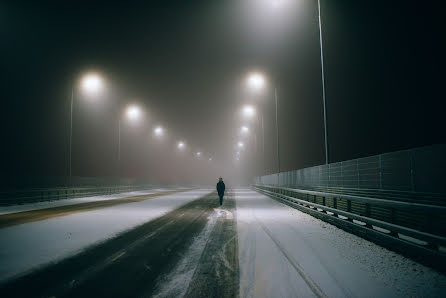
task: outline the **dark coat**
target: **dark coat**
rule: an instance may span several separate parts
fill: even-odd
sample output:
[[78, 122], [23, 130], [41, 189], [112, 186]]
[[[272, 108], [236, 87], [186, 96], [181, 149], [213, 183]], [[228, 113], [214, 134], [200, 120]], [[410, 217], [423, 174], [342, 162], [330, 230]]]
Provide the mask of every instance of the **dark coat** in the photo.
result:
[[225, 191], [225, 185], [223, 181], [219, 182], [221, 181], [219, 181], [216, 186], [217, 191], [219, 195], [219, 196], [223, 196]]

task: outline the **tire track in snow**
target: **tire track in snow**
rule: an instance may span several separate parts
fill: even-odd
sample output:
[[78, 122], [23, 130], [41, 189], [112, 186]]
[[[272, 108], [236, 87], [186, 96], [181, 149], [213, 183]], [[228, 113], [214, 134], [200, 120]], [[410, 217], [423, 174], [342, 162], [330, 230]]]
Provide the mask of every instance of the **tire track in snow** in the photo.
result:
[[[324, 262], [325, 258], [317, 252], [317, 251], [308, 241], [304, 241], [304, 245], [305, 245], [310, 249], [311, 249], [313, 255], [318, 259], [319, 259], [321, 265], [329, 274], [331, 278], [335, 281], [337, 286], [342, 290], [344, 297], [354, 297], [354, 296], [351, 292], [351, 291], [344, 287], [340, 281], [336, 278], [336, 274], [333, 273], [331, 268], [327, 267], [326, 262]], [[280, 222], [274, 219], [268, 219], [277, 223], [278, 224], [285, 225], [292, 231], [301, 238], [306, 238], [302, 233], [294, 227], [288, 223], [284, 222]]]
[[300, 265], [283, 246], [280, 242], [264, 224], [254, 215], [254, 217], [257, 222], [262, 228], [263, 230], [269, 237], [279, 250], [289, 262], [292, 266], [302, 278], [311, 290], [316, 296], [321, 298], [323, 297], [327, 297], [323, 291], [319, 287], [315, 281], [314, 281], [308, 276]]

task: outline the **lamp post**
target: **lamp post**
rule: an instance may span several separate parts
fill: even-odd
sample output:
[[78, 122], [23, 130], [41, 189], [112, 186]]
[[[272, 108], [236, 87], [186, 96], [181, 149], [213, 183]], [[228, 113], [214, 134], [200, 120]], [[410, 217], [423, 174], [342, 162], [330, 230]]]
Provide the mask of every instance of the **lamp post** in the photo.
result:
[[[135, 105], [129, 105], [125, 110], [125, 117], [130, 121], [134, 121], [132, 122], [138, 121], [141, 117], [142, 112], [140, 107]], [[121, 169], [121, 117], [119, 117], [118, 122], [118, 163], [117, 168], [118, 166], [118, 179], [120, 179]]]
[[[81, 89], [86, 93], [90, 95], [95, 95], [103, 89], [103, 80], [98, 74], [94, 73], [88, 73], [82, 77], [81, 82]], [[69, 148], [69, 185], [72, 181], [72, 146], [73, 124], [73, 111], [75, 96], [75, 89], [78, 89], [73, 86], [71, 91], [70, 114], [70, 125]]]
[[[248, 76], [247, 82], [249, 87], [255, 91], [261, 91], [265, 86], [265, 79], [263, 75], [258, 73], [253, 73]], [[276, 137], [277, 157], [277, 164], [278, 176], [280, 172], [280, 158], [279, 135], [278, 112], [278, 102], [277, 89], [275, 86], [274, 91], [275, 107], [276, 133], [277, 139]], [[265, 158], [264, 141], [265, 137], [264, 132], [264, 113], [262, 108], [262, 117], [261, 121], [262, 131], [262, 138], [263, 164], [265, 164]]]
[[162, 137], [164, 134], [164, 130], [162, 126], [156, 126], [153, 131], [154, 131], [154, 135], [157, 137]]
[[320, 48], [321, 70], [322, 89], [323, 101], [324, 123], [324, 129], [325, 151], [325, 163], [329, 165], [329, 155], [328, 136], [327, 125], [328, 127], [327, 118], [327, 109], [326, 100], [325, 83], [324, 66], [323, 45], [322, 33], [321, 22], [321, 13], [320, 0], [318, 0], [318, 16], [319, 36]]

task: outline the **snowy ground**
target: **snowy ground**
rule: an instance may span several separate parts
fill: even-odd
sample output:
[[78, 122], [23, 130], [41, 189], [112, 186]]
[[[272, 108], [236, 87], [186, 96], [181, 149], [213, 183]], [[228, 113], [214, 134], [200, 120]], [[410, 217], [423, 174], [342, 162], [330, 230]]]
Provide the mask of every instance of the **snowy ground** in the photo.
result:
[[[62, 217], [58, 217], [36, 222], [9, 227], [0, 230], [0, 282], [7, 280], [15, 276], [23, 274], [43, 265], [60, 260], [68, 256], [73, 255], [88, 247], [113, 237], [122, 232], [161, 216], [187, 203], [211, 192], [211, 189], [201, 189], [162, 196], [135, 203], [123, 204], [103, 209], [73, 214]], [[63, 200], [68, 202], [57, 201], [32, 204], [34, 206], [22, 206], [2, 208], [3, 214], [20, 211], [59, 206], [63, 204], [67, 204], [122, 197], [129, 193], [116, 196], [96, 197], [81, 199]], [[140, 195], [144, 192], [132, 192], [133, 195]], [[148, 193], [157, 192], [161, 190], [152, 190]]]
[[247, 297], [358, 297], [446, 297], [446, 276], [395, 253], [310, 216], [249, 189], [238, 189], [235, 193], [237, 208], [237, 221], [240, 275], [240, 297]]
[[79, 198], [57, 200], [49, 201], [45, 201], [27, 204], [7, 206], [0, 206], [0, 215], [26, 211], [43, 209], [48, 208], [71, 205], [75, 204], [99, 201], [117, 199], [132, 196], [143, 195], [166, 191], [180, 189], [182, 188], [155, 188], [153, 189], [121, 193], [109, 195], [95, 196]]
[[[237, 189], [229, 196], [235, 198], [236, 208], [227, 204], [234, 200], [227, 200], [221, 208], [202, 211], [210, 206], [208, 200], [184, 210], [180, 209], [163, 223], [158, 223], [166, 230], [151, 242], [147, 240], [148, 247], [154, 247], [169, 235], [175, 239], [187, 235], [180, 227], [189, 225], [192, 232], [196, 227], [188, 222], [203, 212], [203, 228], [193, 238], [185, 251], [171, 250], [183, 256], [164, 277], [155, 275], [153, 281], [161, 277], [159, 286], [154, 294], [159, 297], [184, 295], [190, 284], [200, 289], [209, 288], [212, 270], [218, 267], [214, 256], [224, 249], [219, 241], [224, 234], [230, 239], [238, 239], [238, 270], [228, 270], [240, 278], [240, 297], [446, 297], [446, 276], [411, 260], [310, 216], [249, 189]], [[0, 229], [0, 283], [33, 270], [43, 265], [58, 261], [163, 215], [213, 191], [209, 188], [156, 197], [142, 202], [124, 204]], [[13, 207], [2, 208], [0, 212], [7, 213], [58, 206], [95, 200], [114, 199], [130, 194], [71, 200], [67, 202], [49, 202]], [[141, 251], [136, 251], [134, 256], [129, 249], [128, 256], [118, 259], [117, 269], [122, 264], [130, 264], [126, 271], [145, 262], [137, 258]], [[159, 244], [158, 252], [148, 254], [157, 258], [168, 249]], [[230, 222], [233, 228], [227, 235], [215, 227], [227, 227]], [[234, 243], [232, 258], [237, 261], [237, 250]], [[223, 279], [219, 274], [215, 280], [216, 284]], [[108, 283], [108, 276], [105, 270], [103, 276]], [[140, 195], [145, 192], [133, 192], [131, 195]], [[150, 193], [164, 191], [160, 189], [146, 192]], [[204, 284], [192, 281], [204, 280]], [[130, 274], [127, 279], [134, 282]], [[167, 239], [165, 243], [175, 242]], [[145, 245], [142, 250], [147, 252]]]

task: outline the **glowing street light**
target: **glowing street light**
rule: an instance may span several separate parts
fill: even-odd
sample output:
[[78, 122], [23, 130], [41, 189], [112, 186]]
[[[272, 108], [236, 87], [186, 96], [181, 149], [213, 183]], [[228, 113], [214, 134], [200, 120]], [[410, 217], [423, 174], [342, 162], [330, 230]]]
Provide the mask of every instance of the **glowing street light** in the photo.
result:
[[242, 126], [241, 129], [241, 133], [246, 134], [249, 132], [249, 128], [246, 126]]
[[242, 110], [243, 114], [246, 118], [252, 118], [255, 114], [255, 110], [253, 106], [247, 105], [245, 106], [244, 106]]
[[247, 81], [249, 87], [257, 91], [263, 89], [263, 88], [265, 85], [265, 79], [262, 74], [257, 73], [253, 73], [249, 75]]
[[282, 4], [283, 1], [281, 0], [273, 0], [272, 2], [272, 6], [275, 8], [279, 8]]
[[128, 106], [126, 110], [126, 115], [128, 119], [134, 121], [139, 119], [141, 115], [141, 110], [138, 106], [134, 105], [130, 105], [132, 106]]
[[243, 148], [244, 147], [244, 143], [242, 142], [238, 142], [238, 144], [237, 144], [239, 148]]
[[[262, 74], [258, 73], [253, 73], [248, 76], [248, 86], [252, 89], [258, 91], [264, 88], [265, 84], [265, 78]], [[276, 133], [277, 155], [277, 161], [278, 173], [280, 173], [280, 160], [279, 137], [278, 113], [278, 103], [277, 90], [275, 87], [274, 90], [275, 107]], [[263, 109], [262, 110], [262, 120], [261, 118], [262, 131], [263, 163], [265, 163], [265, 151], [264, 147], [265, 137]], [[251, 113], [245, 106], [244, 112], [245, 116], [252, 117], [254, 112]], [[274, 1], [273, 6], [280, 5], [282, 1]]]
[[[81, 78], [80, 83], [81, 90], [90, 95], [96, 95], [103, 90], [103, 80], [99, 74], [95, 73], [88, 73]], [[69, 174], [70, 182], [71, 184], [72, 170], [72, 139], [73, 117], [73, 109], [75, 94], [75, 89], [78, 90], [73, 85], [71, 94], [70, 115], [70, 134], [69, 141], [70, 139], [69, 162]]]
[[200, 152], [196, 152], [196, 156], [199, 157], [200, 157], [202, 153]]
[[[323, 44], [321, 10], [321, 0], [317, 0], [317, 19], [319, 43], [320, 59], [320, 67], [321, 83], [322, 91], [324, 130], [325, 159], [325, 163], [328, 164], [330, 163], [329, 149], [328, 136], [328, 125], [327, 114], [328, 112], [327, 107], [325, 73], [324, 67], [325, 63], [324, 61]], [[253, 74], [248, 77], [248, 82], [251, 87], [257, 89], [263, 85], [261, 80], [259, 76]], [[286, 0], [271, 0], [270, 3], [273, 8], [278, 8], [285, 5]], [[275, 89], [276, 107], [276, 119], [277, 117], [277, 89]], [[280, 172], [280, 167], [279, 154], [278, 152], [278, 172]], [[276, 120], [276, 126], [278, 126]], [[279, 141], [277, 145], [279, 147]], [[279, 148], [277, 151], [279, 152]]]
[[154, 128], [154, 132], [155, 136], [160, 137], [164, 135], [164, 131], [162, 127], [160, 126], [158, 126]]
[[180, 150], [184, 148], [185, 146], [184, 142], [180, 142], [182, 141], [178, 142], [177, 147], [179, 148], [177, 149], [181, 149]]
[[98, 74], [94, 73], [89, 73], [84, 76], [81, 80], [81, 86], [83, 91], [89, 94], [96, 94], [102, 90], [103, 88], [103, 81], [101, 77]]
[[[130, 105], [125, 109], [124, 114], [127, 119], [133, 122], [137, 121], [141, 118], [142, 110], [139, 106], [135, 105]], [[119, 117], [118, 120], [118, 176], [120, 176], [121, 156], [121, 118], [123, 117]]]

